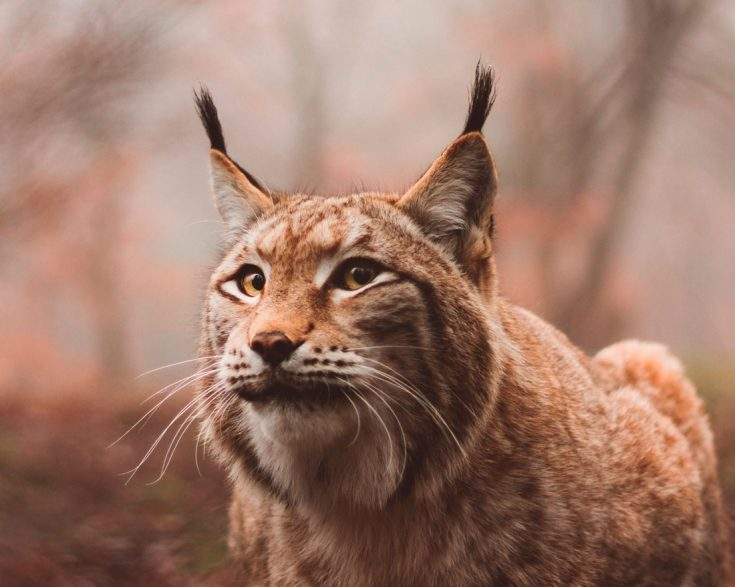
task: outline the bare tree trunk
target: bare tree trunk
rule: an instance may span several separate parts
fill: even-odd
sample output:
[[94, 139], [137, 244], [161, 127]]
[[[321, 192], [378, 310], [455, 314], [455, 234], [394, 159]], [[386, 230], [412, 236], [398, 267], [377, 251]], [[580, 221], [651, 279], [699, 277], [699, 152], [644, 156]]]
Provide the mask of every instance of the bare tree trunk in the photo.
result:
[[113, 390], [118, 386], [129, 382], [131, 369], [126, 328], [127, 322], [123, 299], [125, 282], [120, 260], [121, 236], [124, 217], [124, 205], [116, 176], [112, 172], [95, 203], [91, 218], [91, 226], [92, 236], [90, 240], [87, 261], [87, 280], [85, 292], [90, 303], [91, 327], [97, 353], [97, 360], [101, 374], [108, 389]]
[[636, 35], [640, 52], [632, 62], [627, 75], [630, 92], [624, 114], [628, 124], [625, 148], [613, 175], [611, 185], [614, 196], [608, 218], [592, 241], [582, 281], [561, 306], [556, 323], [579, 343], [589, 348], [605, 343], [609, 337], [602, 319], [601, 305], [604, 300], [604, 289], [613, 264], [616, 246], [626, 222], [634, 193], [634, 187], [647, 152], [671, 66], [677, 56], [677, 50], [706, 3], [698, 0], [683, 2], [665, 2], [651, 0], [647, 2], [630, 1], [631, 24]]

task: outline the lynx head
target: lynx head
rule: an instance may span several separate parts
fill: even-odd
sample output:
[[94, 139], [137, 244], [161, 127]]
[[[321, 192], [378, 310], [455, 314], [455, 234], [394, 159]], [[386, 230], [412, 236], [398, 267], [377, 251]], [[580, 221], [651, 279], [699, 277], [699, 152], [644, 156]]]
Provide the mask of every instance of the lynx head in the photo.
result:
[[201, 392], [206, 408], [202, 431], [238, 480], [260, 486], [288, 503], [311, 507], [343, 505], [354, 508], [381, 508], [391, 501], [432, 492], [439, 477], [448, 479], [461, 464], [478, 421], [492, 409], [492, 315], [496, 289], [492, 242], [493, 204], [497, 182], [493, 160], [481, 131], [494, 99], [492, 71], [478, 65], [465, 129], [406, 193], [363, 193], [330, 197], [272, 192], [228, 156], [215, 105], [205, 89], [195, 99], [211, 144], [210, 158], [213, 195], [225, 227], [226, 252], [212, 275], [205, 304], [201, 353], [212, 373]]

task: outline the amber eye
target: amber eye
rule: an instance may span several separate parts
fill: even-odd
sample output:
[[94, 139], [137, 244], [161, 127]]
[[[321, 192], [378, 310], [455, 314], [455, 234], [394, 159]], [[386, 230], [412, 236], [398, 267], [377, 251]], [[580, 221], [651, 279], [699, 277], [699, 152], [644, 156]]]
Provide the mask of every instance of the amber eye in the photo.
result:
[[356, 261], [347, 265], [342, 275], [342, 283], [339, 285], [344, 289], [352, 291], [359, 289], [373, 281], [378, 274], [378, 270], [373, 264], [366, 261]]
[[265, 286], [266, 279], [262, 272], [257, 268], [253, 266], [247, 266], [237, 279], [237, 287], [242, 293], [250, 297], [256, 297], [260, 295]]

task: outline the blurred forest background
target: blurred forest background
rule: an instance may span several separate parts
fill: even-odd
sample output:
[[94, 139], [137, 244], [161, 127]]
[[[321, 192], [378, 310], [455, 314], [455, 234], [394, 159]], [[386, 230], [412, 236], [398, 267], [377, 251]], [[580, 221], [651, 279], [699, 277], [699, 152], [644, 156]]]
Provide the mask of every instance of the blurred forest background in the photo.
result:
[[219, 226], [208, 191], [208, 144], [193, 110], [192, 89], [208, 84], [219, 107], [231, 155], [268, 184], [281, 189], [347, 192], [359, 187], [397, 190], [410, 184], [461, 129], [476, 59], [495, 65], [499, 97], [485, 130], [502, 174], [497, 217], [501, 287], [507, 296], [552, 321], [590, 352], [622, 336], [665, 341], [682, 357], [710, 407], [719, 445], [722, 478], [731, 513], [735, 500], [735, 104], [735, 5], [725, 0], [618, 0], [611, 2], [527, 0], [384, 1], [294, 0], [4, 0], [0, 5], [0, 574], [2, 585], [230, 585], [225, 553], [226, 483], [215, 465], [200, 452], [195, 467], [195, 432], [187, 431], [164, 479], [156, 482], [172, 432], [128, 485], [120, 474], [134, 466], [190, 394], [184, 388], [140, 431], [105, 449], [148, 409], [139, 403], [163, 386], [193, 372], [186, 364], [136, 379], [141, 372], [195, 357], [200, 299], [218, 243]]

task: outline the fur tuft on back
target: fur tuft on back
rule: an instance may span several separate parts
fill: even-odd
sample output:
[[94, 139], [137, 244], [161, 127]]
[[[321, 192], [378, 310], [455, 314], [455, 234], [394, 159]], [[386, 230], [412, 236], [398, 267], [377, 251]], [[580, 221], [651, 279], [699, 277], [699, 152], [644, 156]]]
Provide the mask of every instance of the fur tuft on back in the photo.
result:
[[496, 98], [495, 77], [494, 70], [490, 67], [485, 67], [478, 61], [475, 73], [475, 79], [471, 90], [469, 107], [466, 122], [462, 134], [474, 132], [481, 132], [485, 122], [491, 110]]

